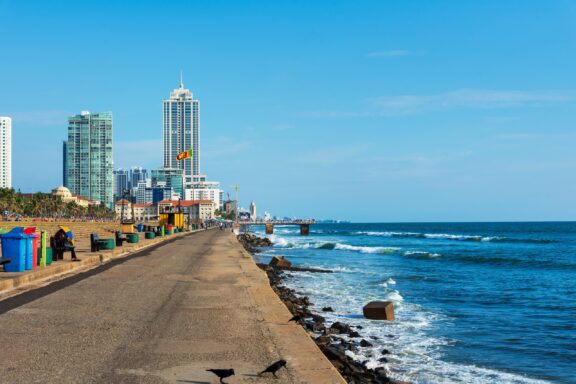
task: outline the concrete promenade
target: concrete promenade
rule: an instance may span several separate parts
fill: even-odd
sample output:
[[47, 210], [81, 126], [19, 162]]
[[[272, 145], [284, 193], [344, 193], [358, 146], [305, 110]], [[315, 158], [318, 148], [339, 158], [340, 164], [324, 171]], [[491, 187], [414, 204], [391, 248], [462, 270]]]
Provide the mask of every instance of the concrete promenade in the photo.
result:
[[[231, 232], [212, 230], [179, 237], [74, 276], [0, 302], [0, 342], [3, 347], [3, 357], [0, 361], [0, 382], [15, 383], [217, 383], [217, 378], [205, 370], [209, 368], [235, 368], [236, 375], [225, 380], [230, 383], [345, 383], [342, 378], [299, 325], [286, 323], [291, 315], [272, 290], [264, 273], [257, 268], [252, 259], [240, 246]], [[270, 376], [259, 377], [254, 375], [279, 358], [288, 360], [288, 369], [279, 371], [277, 380]]]

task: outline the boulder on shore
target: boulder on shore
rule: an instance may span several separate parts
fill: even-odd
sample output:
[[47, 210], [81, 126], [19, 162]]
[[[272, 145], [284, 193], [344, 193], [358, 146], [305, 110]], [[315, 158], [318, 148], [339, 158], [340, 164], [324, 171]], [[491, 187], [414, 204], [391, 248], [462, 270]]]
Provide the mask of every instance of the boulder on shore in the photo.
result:
[[379, 320], [387, 320], [391, 321], [395, 319], [394, 314], [394, 307], [392, 302], [376, 301], [372, 301], [363, 307], [363, 311], [364, 317], [368, 319]]
[[274, 256], [270, 262], [269, 265], [273, 267], [284, 268], [289, 268], [293, 265], [291, 263], [282, 256], [278, 257], [279, 256]]

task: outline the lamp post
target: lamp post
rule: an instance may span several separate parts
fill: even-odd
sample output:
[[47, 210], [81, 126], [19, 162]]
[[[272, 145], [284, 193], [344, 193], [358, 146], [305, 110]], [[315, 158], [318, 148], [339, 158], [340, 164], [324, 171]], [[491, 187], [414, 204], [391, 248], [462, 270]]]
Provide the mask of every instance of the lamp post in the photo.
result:
[[235, 221], [237, 225], [238, 223], [238, 215], [239, 205], [238, 194], [240, 187], [238, 184], [231, 186], [234, 188], [235, 192], [236, 205], [235, 214]]

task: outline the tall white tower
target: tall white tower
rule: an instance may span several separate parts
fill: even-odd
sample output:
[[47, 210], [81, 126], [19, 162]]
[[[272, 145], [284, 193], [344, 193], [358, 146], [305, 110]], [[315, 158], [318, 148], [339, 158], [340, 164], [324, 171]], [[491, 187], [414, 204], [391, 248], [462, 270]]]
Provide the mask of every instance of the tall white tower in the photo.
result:
[[11, 137], [12, 119], [9, 117], [0, 117], [0, 188], [12, 188], [11, 149]]
[[250, 207], [250, 212], [252, 221], [255, 221], [257, 217], [257, 213], [256, 206], [255, 202], [251, 202]]
[[[190, 187], [200, 173], [200, 159], [199, 100], [194, 100], [192, 92], [185, 88], [181, 80], [179, 88], [172, 91], [169, 99], [163, 101], [163, 137], [164, 159], [164, 168], [174, 169], [177, 168], [184, 170], [183, 183], [185, 188]], [[192, 157], [184, 160], [176, 160], [176, 157], [180, 152], [192, 149]]]

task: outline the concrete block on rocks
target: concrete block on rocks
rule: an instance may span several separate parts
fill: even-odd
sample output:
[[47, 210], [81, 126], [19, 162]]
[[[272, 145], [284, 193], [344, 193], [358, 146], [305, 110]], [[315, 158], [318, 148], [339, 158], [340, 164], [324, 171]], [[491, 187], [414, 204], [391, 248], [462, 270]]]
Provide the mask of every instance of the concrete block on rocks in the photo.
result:
[[364, 317], [368, 319], [379, 320], [394, 320], [394, 310], [393, 303], [389, 302], [379, 301], [373, 301], [364, 306], [363, 311]]
[[293, 265], [290, 262], [283, 257], [280, 257], [274, 256], [270, 262], [269, 265], [273, 267], [284, 268], [289, 268]]

